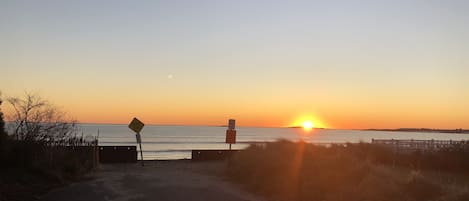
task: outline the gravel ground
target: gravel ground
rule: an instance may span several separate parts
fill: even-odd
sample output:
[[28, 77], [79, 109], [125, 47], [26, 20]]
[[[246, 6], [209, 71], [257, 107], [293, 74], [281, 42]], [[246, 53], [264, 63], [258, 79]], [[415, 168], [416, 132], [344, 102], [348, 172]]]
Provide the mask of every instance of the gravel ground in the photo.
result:
[[79, 201], [83, 200], [104, 201], [112, 200], [119, 201], [145, 201], [149, 200], [160, 201], [217, 201], [221, 200], [228, 201], [260, 201], [264, 200], [240, 189], [223, 178], [222, 173], [224, 164], [221, 162], [193, 162], [186, 160], [180, 160], [176, 161], [148, 161], [143, 168], [140, 163], [134, 164], [123, 164], [101, 165], [98, 171], [90, 175], [93, 179], [69, 185], [51, 192], [43, 196], [40, 200], [47, 201]]

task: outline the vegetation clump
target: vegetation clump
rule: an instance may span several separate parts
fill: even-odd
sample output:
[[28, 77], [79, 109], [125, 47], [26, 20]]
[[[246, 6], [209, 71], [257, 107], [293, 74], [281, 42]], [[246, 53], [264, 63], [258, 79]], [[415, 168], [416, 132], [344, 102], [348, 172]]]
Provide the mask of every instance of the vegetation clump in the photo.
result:
[[469, 196], [467, 187], [469, 183], [467, 179], [469, 164], [467, 160], [469, 153], [461, 150], [445, 150], [434, 152], [396, 153], [382, 146], [364, 143], [355, 144], [335, 145], [328, 147], [299, 142], [296, 143], [282, 140], [261, 145], [252, 145], [245, 150], [236, 154], [228, 162], [226, 173], [230, 179], [253, 191], [265, 196], [272, 200], [289, 201], [361, 201], [371, 200], [392, 201], [398, 200], [413, 201], [438, 200], [460, 200]]
[[36, 95], [31, 94], [27, 94], [21, 98], [9, 98], [5, 101], [11, 106], [7, 127], [3, 119], [3, 113], [0, 112], [0, 200], [33, 200], [36, 196], [41, 194], [53, 187], [68, 181], [78, 179], [83, 175], [93, 169], [94, 165], [92, 147], [96, 145], [95, 139], [89, 140], [77, 136], [77, 131], [75, 122], [66, 118], [66, 114], [56, 107]]

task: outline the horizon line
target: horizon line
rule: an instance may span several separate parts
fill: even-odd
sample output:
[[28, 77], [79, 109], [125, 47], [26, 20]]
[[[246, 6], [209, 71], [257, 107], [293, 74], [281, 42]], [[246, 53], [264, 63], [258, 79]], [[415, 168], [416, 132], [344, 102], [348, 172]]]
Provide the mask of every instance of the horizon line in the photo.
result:
[[[438, 128], [416, 127], [408, 127], [386, 128], [339, 128], [327, 127], [321, 128], [323, 127], [318, 127], [314, 129], [318, 129], [339, 130], [389, 130], [410, 129], [416, 129], [443, 130], [469, 130], [469, 128]], [[219, 125], [197, 124], [158, 124], [152, 123], [150, 124], [146, 124], [144, 125], [153, 126], [198, 126], [217, 127], [227, 127], [227, 125]], [[248, 126], [236, 126], [238, 127], [242, 127], [261, 128], [302, 128], [302, 126], [255, 126], [252, 125]], [[123, 123], [106, 123], [86, 122], [76, 122], [79, 124], [98, 124], [119, 125], [127, 125], [129, 124]]]

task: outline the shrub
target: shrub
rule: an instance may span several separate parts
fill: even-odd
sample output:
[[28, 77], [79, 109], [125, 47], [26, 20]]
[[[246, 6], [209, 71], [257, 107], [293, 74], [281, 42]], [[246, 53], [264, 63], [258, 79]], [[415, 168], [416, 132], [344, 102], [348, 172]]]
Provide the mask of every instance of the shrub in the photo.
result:
[[[97, 142], [83, 139], [83, 137], [75, 137], [76, 131], [74, 121], [65, 120], [65, 113], [49, 103], [34, 95], [26, 94], [25, 98], [9, 98], [8, 101], [14, 109], [14, 114], [10, 115], [11, 119], [12, 132], [13, 137], [7, 136], [3, 131], [4, 126], [2, 113], [0, 113], [0, 200], [25, 200], [35, 196], [31, 194], [39, 192], [35, 189], [45, 189], [71, 179], [74, 179], [94, 168], [92, 151], [96, 151]], [[23, 197], [17, 197], [19, 193]], [[3, 188], [7, 186], [10, 188]]]
[[[462, 153], [458, 154], [446, 152], [424, 153], [397, 153], [377, 145], [363, 143], [340, 145], [334, 145], [329, 147], [319, 146], [302, 142], [295, 143], [282, 140], [276, 142], [268, 143], [263, 146], [256, 146], [252, 145], [245, 150], [234, 155], [228, 163], [226, 170], [227, 176], [234, 181], [241, 184], [246, 188], [275, 200], [294, 201], [298, 200], [311, 201], [319, 200], [324, 201], [353, 201], [380, 200], [384, 201], [403, 200], [413, 201], [436, 200], [449, 194], [442, 186], [424, 174], [420, 170], [436, 170], [440, 168], [450, 171], [467, 168], [468, 166], [458, 167], [466, 154]], [[467, 193], [459, 193], [460, 197], [464, 197]], [[448, 154], [454, 157], [444, 157]]]

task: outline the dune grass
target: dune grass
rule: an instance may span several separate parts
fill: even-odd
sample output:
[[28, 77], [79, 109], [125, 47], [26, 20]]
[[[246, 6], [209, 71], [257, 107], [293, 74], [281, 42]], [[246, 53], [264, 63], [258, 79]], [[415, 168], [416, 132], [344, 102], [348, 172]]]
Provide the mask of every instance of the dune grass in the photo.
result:
[[271, 200], [288, 201], [356, 201], [376, 200], [385, 201], [405, 200], [409, 201], [440, 200], [456, 201], [469, 200], [468, 176], [469, 166], [469, 153], [462, 150], [444, 150], [437, 152], [395, 153], [381, 146], [363, 143], [342, 145], [334, 145], [330, 147], [319, 146], [302, 142], [277, 141], [260, 146], [252, 145], [244, 151], [237, 154], [227, 162], [226, 173], [231, 180], [240, 184], [250, 190], [265, 196]]
[[92, 147], [85, 146], [58, 144], [50, 145], [52, 144], [38, 141], [15, 140], [10, 137], [3, 140], [0, 155], [0, 201], [7, 200], [16, 200], [21, 201], [36, 200], [36, 197], [48, 191], [53, 188], [60, 186], [68, 182], [82, 179], [84, 175], [93, 169], [92, 152]]

